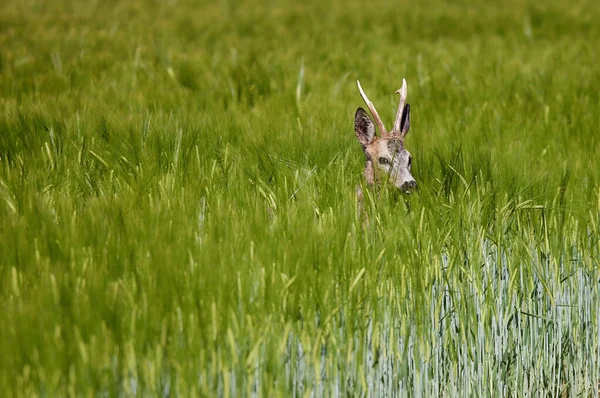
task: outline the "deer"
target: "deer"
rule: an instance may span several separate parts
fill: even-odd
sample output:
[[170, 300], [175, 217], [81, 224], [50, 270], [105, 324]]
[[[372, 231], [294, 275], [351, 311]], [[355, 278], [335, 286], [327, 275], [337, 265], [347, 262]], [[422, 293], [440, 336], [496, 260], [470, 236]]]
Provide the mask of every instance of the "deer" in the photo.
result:
[[[358, 79], [357, 83], [360, 94], [374, 119], [375, 124], [364, 109], [360, 107], [356, 110], [354, 122], [355, 134], [362, 148], [366, 158], [364, 177], [366, 185], [370, 187], [374, 185], [388, 182], [407, 195], [417, 188], [417, 184], [411, 173], [412, 161], [411, 154], [404, 148], [404, 140], [410, 128], [410, 105], [406, 103], [407, 93], [407, 80], [403, 79], [401, 88], [395, 92], [400, 96], [398, 109], [392, 130], [388, 132], [372, 101], [368, 99]], [[357, 194], [359, 215], [363, 213], [363, 194], [361, 188], [357, 185]], [[376, 124], [379, 131], [379, 136], [376, 135]]]
[[411, 173], [412, 161], [411, 154], [404, 148], [404, 140], [410, 128], [410, 105], [406, 103], [407, 93], [407, 80], [403, 79], [402, 87], [395, 93], [400, 95], [399, 105], [392, 131], [388, 132], [373, 103], [368, 98], [357, 79], [357, 84], [362, 98], [370, 111], [380, 132], [378, 137], [375, 133], [375, 125], [365, 110], [360, 107], [356, 111], [354, 123], [355, 133], [366, 157], [366, 161], [364, 175], [366, 184], [370, 186], [387, 180], [403, 192], [407, 193], [416, 188], [417, 184]]

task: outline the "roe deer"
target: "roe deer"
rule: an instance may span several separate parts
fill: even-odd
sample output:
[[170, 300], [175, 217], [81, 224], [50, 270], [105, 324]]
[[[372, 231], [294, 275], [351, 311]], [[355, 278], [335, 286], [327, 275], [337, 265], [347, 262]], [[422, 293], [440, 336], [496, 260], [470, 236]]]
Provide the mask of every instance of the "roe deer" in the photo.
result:
[[[388, 133], [372, 102], [367, 97], [358, 80], [357, 82], [360, 93], [371, 113], [380, 132], [378, 137], [375, 133], [375, 125], [365, 110], [359, 107], [356, 112], [354, 124], [356, 136], [363, 149], [366, 159], [364, 175], [367, 186], [388, 181], [403, 192], [408, 193], [418, 185], [411, 174], [412, 159], [410, 154], [404, 147], [404, 139], [410, 127], [410, 105], [406, 103], [407, 91], [407, 85], [405, 79], [403, 79], [402, 87], [395, 92], [400, 95], [399, 105], [392, 131]], [[357, 190], [359, 203], [362, 202], [362, 193], [359, 187]]]

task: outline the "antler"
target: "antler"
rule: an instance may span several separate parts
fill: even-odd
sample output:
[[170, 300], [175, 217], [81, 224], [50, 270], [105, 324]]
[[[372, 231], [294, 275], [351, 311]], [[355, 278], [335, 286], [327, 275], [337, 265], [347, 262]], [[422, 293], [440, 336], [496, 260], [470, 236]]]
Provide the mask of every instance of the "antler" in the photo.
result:
[[388, 135], [387, 130], [386, 130], [382, 121], [376, 110], [374, 105], [368, 98], [364, 92], [359, 81], [357, 79], [357, 83], [361, 96], [369, 109], [372, 115], [373, 116], [382, 136], [387, 135]]
[[404, 108], [406, 102], [407, 94], [407, 84], [405, 79], [403, 77], [402, 87], [395, 93], [400, 95], [399, 105], [394, 124], [391, 134], [394, 135], [402, 135], [401, 130], [401, 121]]

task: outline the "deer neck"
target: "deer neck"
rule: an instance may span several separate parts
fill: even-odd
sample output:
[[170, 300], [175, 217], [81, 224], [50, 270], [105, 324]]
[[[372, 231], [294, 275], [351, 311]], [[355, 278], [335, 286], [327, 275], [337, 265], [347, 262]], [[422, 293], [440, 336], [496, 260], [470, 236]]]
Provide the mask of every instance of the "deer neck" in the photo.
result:
[[371, 160], [367, 160], [366, 162], [365, 169], [364, 173], [365, 183], [370, 186], [374, 184], [375, 181], [374, 168], [373, 164]]

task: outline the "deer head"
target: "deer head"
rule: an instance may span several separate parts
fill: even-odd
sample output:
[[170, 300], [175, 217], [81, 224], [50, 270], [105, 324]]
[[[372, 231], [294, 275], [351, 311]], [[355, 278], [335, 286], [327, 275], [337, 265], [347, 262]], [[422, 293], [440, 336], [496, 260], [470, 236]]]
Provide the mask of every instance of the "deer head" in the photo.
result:
[[407, 91], [406, 82], [403, 78], [402, 86], [396, 93], [400, 95], [399, 105], [392, 131], [388, 133], [372, 102], [367, 97], [358, 80], [357, 82], [360, 93], [371, 113], [380, 132], [378, 137], [375, 133], [375, 125], [365, 110], [361, 108], [357, 109], [354, 123], [356, 136], [363, 149], [366, 157], [365, 176], [366, 184], [371, 185], [375, 183], [388, 181], [406, 194], [418, 186], [411, 173], [412, 157], [404, 147], [404, 140], [410, 126], [410, 105], [406, 103]]

